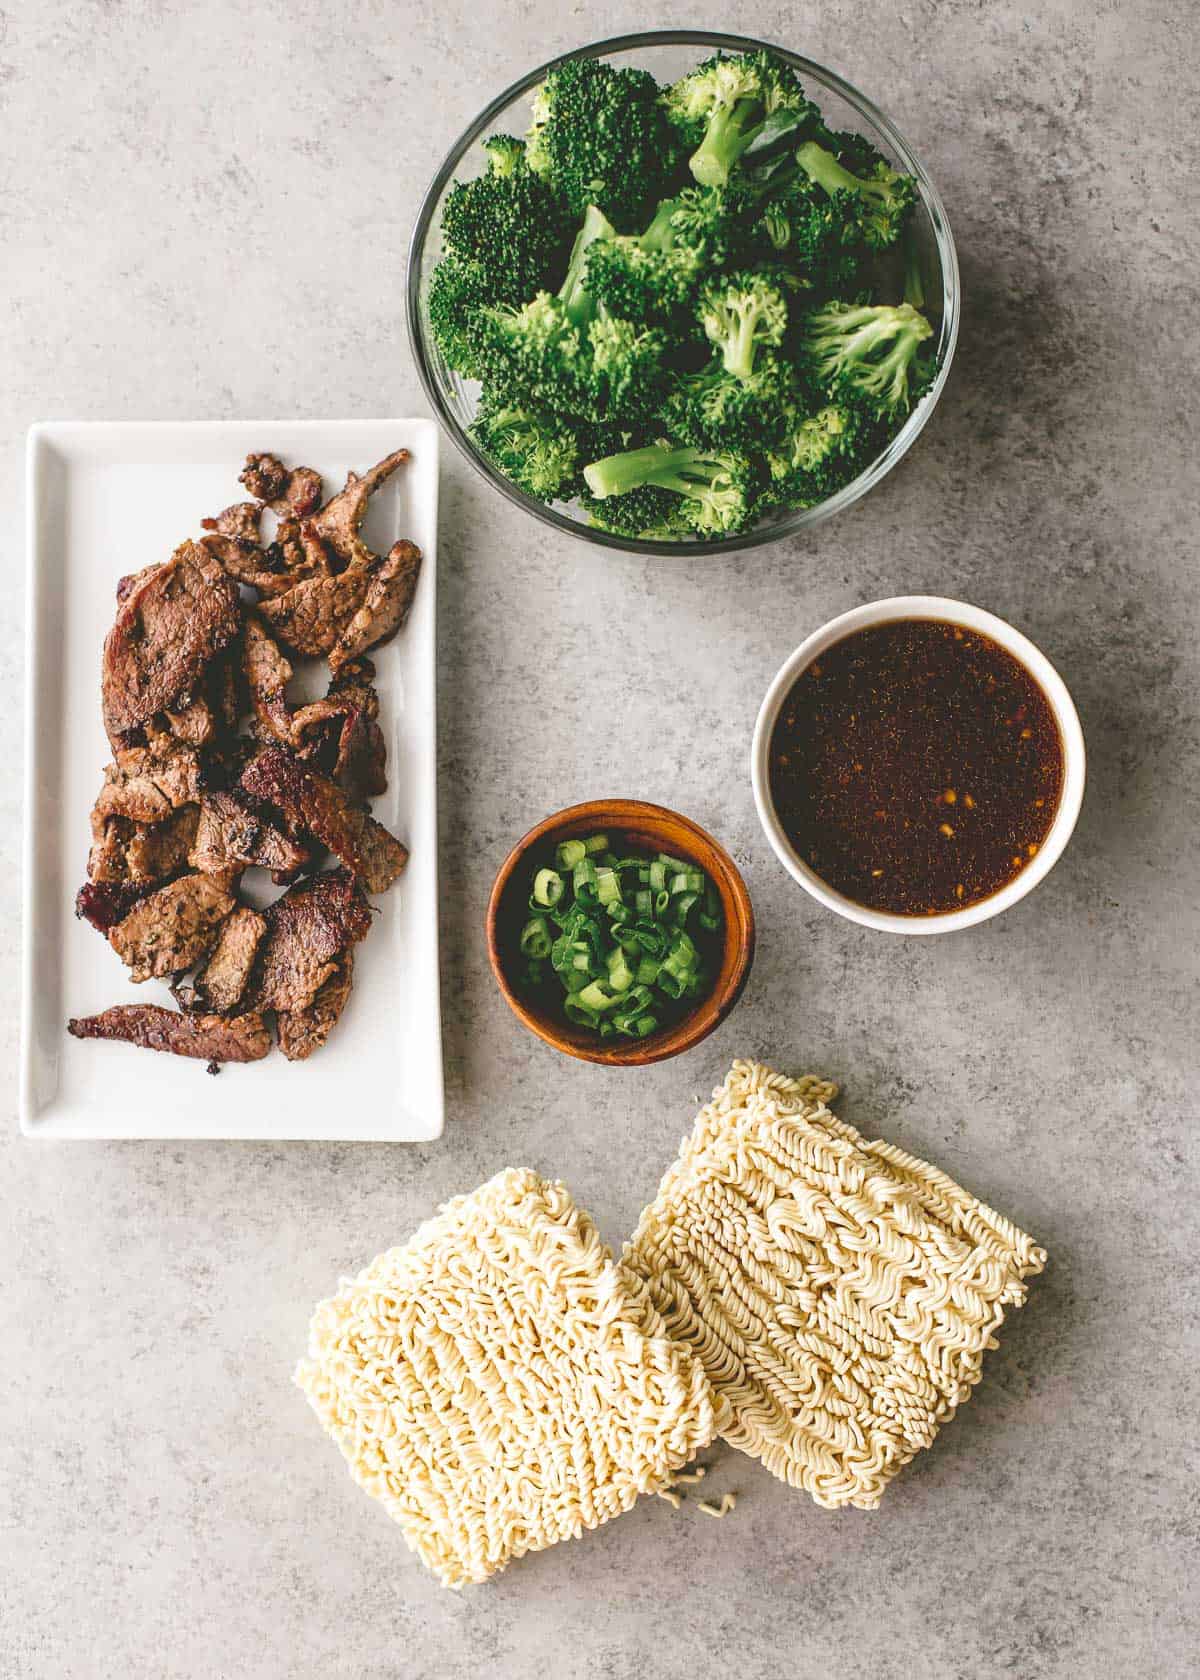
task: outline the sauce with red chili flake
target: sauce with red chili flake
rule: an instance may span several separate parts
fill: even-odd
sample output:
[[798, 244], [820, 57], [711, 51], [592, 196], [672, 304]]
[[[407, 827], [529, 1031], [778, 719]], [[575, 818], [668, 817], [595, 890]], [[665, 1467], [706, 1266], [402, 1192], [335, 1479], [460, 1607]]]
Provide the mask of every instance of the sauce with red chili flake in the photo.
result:
[[1050, 704], [1029, 670], [993, 639], [963, 626], [932, 620], [903, 620], [855, 632], [826, 650], [799, 677], [780, 710], [770, 745], [769, 780], [776, 813], [796, 853], [831, 887], [863, 906], [896, 914], [918, 916], [958, 910], [990, 896], [1013, 880], [1037, 854], [1052, 824], [1063, 786], [1063, 746]]

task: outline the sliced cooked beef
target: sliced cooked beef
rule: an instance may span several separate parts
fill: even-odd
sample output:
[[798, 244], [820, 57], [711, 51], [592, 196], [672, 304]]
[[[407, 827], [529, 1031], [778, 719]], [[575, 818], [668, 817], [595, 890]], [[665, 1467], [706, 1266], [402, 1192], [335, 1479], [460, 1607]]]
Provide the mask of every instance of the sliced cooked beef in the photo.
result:
[[363, 567], [354, 567], [335, 576], [312, 578], [259, 603], [259, 611], [273, 633], [285, 647], [297, 653], [313, 656], [328, 655], [337, 644], [344, 630], [365, 602], [370, 580], [370, 572]]
[[248, 454], [242, 471], [239, 475], [239, 481], [251, 495], [264, 502], [269, 502], [282, 495], [288, 478], [288, 471], [275, 455], [266, 452]]
[[207, 518], [200, 521], [205, 530], [248, 543], [257, 545], [260, 539], [261, 508], [257, 502], [243, 501], [227, 507], [215, 518]]
[[119, 578], [116, 589], [116, 599], [119, 604], [126, 600], [135, 588], [159, 568], [159, 562], [133, 573], [124, 575]]
[[344, 630], [329, 655], [330, 668], [335, 674], [352, 660], [395, 635], [407, 619], [414, 599], [422, 561], [421, 550], [405, 539], [395, 544], [369, 582], [362, 604]]
[[89, 881], [80, 888], [76, 896], [75, 905], [77, 917], [87, 920], [97, 930], [105, 933], [123, 919], [138, 901], [155, 889], [151, 882], [110, 881], [101, 883]]
[[221, 922], [235, 909], [235, 900], [220, 881], [202, 873], [188, 874], [142, 899], [108, 934], [109, 941], [128, 968], [135, 982], [176, 973], [194, 966], [212, 947], [218, 938]]
[[257, 542], [226, 534], [210, 533], [199, 539], [199, 546], [220, 565], [226, 574], [237, 582], [256, 587], [264, 583], [269, 588], [274, 580], [267, 575], [271, 570], [267, 551]]
[[277, 808], [289, 820], [311, 833], [361, 879], [370, 892], [384, 892], [403, 870], [409, 856], [406, 848], [365, 810], [353, 804], [338, 786], [279, 747], [270, 747], [256, 757], [245, 769], [241, 783], [243, 790]]
[[207, 873], [219, 873], [229, 869], [255, 865], [269, 870], [280, 880], [292, 878], [311, 861], [310, 851], [276, 827], [234, 792], [218, 792], [205, 795], [201, 802], [199, 822], [190, 860], [194, 868]]
[[247, 614], [243, 647], [243, 669], [259, 736], [266, 741], [273, 740], [286, 745], [292, 742], [292, 717], [285, 690], [293, 675], [293, 668], [255, 614]]
[[345, 951], [333, 972], [318, 990], [311, 1003], [302, 1010], [279, 1010], [276, 1024], [280, 1049], [289, 1061], [304, 1061], [324, 1045], [337, 1022], [349, 997], [353, 980], [353, 948]]
[[199, 800], [203, 778], [200, 760], [194, 748], [165, 733], [155, 736], [146, 746], [120, 749], [104, 772], [104, 782], [93, 809], [93, 822], [112, 816], [120, 816], [136, 822], [160, 823], [175, 809]]
[[212, 662], [209, 675], [210, 702], [222, 729], [229, 734], [235, 732], [246, 708], [242, 694], [240, 649], [235, 642]]
[[197, 831], [199, 811], [196, 805], [187, 805], [170, 814], [162, 821], [151, 824], [135, 822], [123, 817], [93, 817], [93, 842], [88, 861], [88, 878], [95, 882], [165, 882], [185, 868]]
[[256, 1061], [268, 1055], [272, 1041], [260, 1014], [250, 1013], [231, 1018], [215, 1015], [184, 1015], [158, 1005], [116, 1005], [94, 1016], [69, 1020], [68, 1030], [74, 1038], [120, 1040], [143, 1048], [199, 1059], [211, 1063]]
[[282, 517], [292, 516], [303, 518], [318, 508], [321, 502], [323, 493], [323, 483], [320, 475], [311, 467], [301, 466], [288, 471], [282, 490], [270, 500], [273, 510]]
[[233, 639], [240, 625], [241, 609], [237, 587], [212, 556], [198, 544], [188, 541], [163, 565], [143, 576], [119, 605], [115, 621], [105, 641], [102, 665], [102, 696], [105, 727], [112, 741], [126, 731], [143, 725], [185, 693], [194, 690], [207, 662]]
[[169, 725], [171, 734], [185, 743], [198, 747], [206, 746], [215, 737], [217, 730], [217, 717], [204, 694], [181, 696], [175, 706], [166, 710], [164, 715]]
[[327, 981], [333, 976], [346, 949], [366, 936], [371, 924], [370, 910], [356, 880], [348, 871], [341, 869], [321, 874], [287, 892], [266, 909], [267, 931], [260, 950], [259, 971], [251, 993], [255, 1008], [289, 1011], [306, 1010]]
[[267, 926], [265, 917], [249, 907], [241, 906], [233, 911], [222, 925], [217, 943], [194, 980], [192, 989], [197, 1005], [202, 1011], [222, 1015], [232, 1014], [240, 1003], [252, 973], [256, 956]]
[[326, 697], [296, 710], [292, 716], [292, 733], [298, 741], [297, 754], [328, 775], [357, 803], [386, 792], [386, 746], [378, 724], [379, 700], [371, 681], [375, 667], [366, 659], [348, 662], [331, 682]]
[[270, 571], [278, 574], [269, 587], [259, 586], [261, 593], [272, 596], [283, 593], [303, 582], [332, 575], [333, 569], [328, 552], [313, 528], [310, 520], [288, 517], [280, 521], [275, 540], [266, 551]]
[[360, 530], [370, 497], [409, 456], [409, 451], [401, 449], [388, 456], [360, 476], [352, 472], [348, 474], [345, 487], [314, 515], [313, 524], [319, 537], [333, 548], [345, 566], [369, 567], [378, 563], [378, 558], [361, 539]]

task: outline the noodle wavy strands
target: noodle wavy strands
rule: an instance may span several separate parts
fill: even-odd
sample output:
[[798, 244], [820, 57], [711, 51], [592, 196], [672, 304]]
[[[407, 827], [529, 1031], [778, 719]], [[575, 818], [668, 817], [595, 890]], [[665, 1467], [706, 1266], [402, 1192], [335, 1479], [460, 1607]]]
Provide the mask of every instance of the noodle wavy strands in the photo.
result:
[[815, 1078], [792, 1081], [760, 1065], [739, 1061], [701, 1114], [624, 1253], [623, 1263], [644, 1280], [672, 1335], [696, 1350], [715, 1388], [720, 1434], [824, 1506], [875, 1508], [888, 1482], [936, 1433], [981, 1377], [983, 1351], [993, 1346], [1006, 1308], [1024, 1302], [1026, 1277], [1043, 1269], [1045, 1254], [1031, 1239], [930, 1165], [880, 1141], [869, 1142], [826, 1107], [836, 1088]]
[[484, 1580], [512, 1559], [587, 1530], [628, 1509], [641, 1494], [656, 1492], [715, 1435], [712, 1395], [702, 1366], [686, 1347], [671, 1342], [642, 1282], [616, 1266], [587, 1215], [576, 1207], [564, 1186], [512, 1169], [446, 1206], [403, 1247], [388, 1251], [315, 1310], [308, 1357], [296, 1377], [362, 1487], [382, 1502], [422, 1561], [450, 1587]]

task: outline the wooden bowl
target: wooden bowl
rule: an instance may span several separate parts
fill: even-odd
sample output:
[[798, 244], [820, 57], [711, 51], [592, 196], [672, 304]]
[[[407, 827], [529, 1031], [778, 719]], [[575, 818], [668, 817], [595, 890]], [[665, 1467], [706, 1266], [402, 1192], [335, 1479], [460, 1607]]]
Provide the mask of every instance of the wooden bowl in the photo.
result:
[[[736, 1005], [748, 978], [755, 950], [754, 916], [746, 886], [728, 853], [696, 823], [664, 807], [633, 800], [597, 800], [576, 805], [544, 819], [520, 840], [502, 864], [492, 889], [487, 910], [487, 942], [492, 971], [510, 1008], [530, 1031], [557, 1050], [587, 1061], [613, 1067], [643, 1066], [673, 1057], [693, 1047], [711, 1033]], [[682, 858], [702, 869], [715, 885], [723, 910], [723, 949], [712, 989], [685, 1017], [641, 1040], [604, 1041], [518, 991], [514, 979], [521, 961], [518, 936], [527, 917], [530, 887], [536, 867], [551, 862], [558, 842], [599, 832], [615, 837], [614, 849], [665, 853]]]

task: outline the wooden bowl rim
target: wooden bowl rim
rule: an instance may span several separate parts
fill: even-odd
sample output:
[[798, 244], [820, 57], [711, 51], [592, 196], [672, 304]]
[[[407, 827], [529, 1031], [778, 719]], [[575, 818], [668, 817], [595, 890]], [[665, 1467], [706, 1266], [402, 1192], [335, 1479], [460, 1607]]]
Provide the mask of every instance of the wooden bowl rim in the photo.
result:
[[[496, 875], [487, 905], [486, 928], [489, 961], [498, 985], [510, 1009], [528, 1030], [553, 1048], [581, 1060], [612, 1067], [645, 1066], [665, 1060], [694, 1047], [718, 1027], [739, 1001], [748, 980], [755, 952], [756, 934], [753, 907], [742, 876], [726, 849], [696, 822], [669, 808], [649, 802], [624, 798], [580, 802], [543, 818], [512, 847]], [[624, 831], [641, 826], [652, 831], [667, 824], [676, 825], [703, 850], [711, 852], [717, 868], [704, 865], [720, 895], [726, 930], [725, 951], [713, 991], [677, 1024], [646, 1039], [611, 1045], [576, 1038], [570, 1023], [557, 1023], [531, 1008], [517, 995], [506, 975], [500, 947], [499, 921], [502, 901], [513, 876], [530, 851], [552, 834], [580, 827]], [[670, 851], [671, 843], [664, 838], [663, 849]]]

